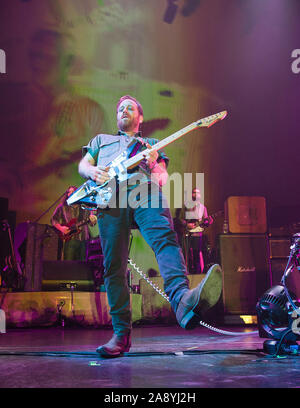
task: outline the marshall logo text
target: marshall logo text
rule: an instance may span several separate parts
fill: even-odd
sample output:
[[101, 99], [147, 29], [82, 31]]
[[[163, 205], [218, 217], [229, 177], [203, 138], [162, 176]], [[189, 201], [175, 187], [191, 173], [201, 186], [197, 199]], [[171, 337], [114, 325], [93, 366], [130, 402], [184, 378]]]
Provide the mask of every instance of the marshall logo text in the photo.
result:
[[237, 268], [237, 272], [255, 272], [256, 270], [255, 266], [250, 267], [248, 266], [244, 267], [246, 266], [240, 266]]

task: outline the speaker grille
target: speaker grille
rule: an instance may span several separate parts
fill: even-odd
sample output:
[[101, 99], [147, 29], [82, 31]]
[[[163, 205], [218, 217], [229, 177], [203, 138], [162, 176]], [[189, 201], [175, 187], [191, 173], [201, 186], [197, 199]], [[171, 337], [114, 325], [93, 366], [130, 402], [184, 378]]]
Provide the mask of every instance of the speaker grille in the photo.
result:
[[220, 260], [223, 271], [223, 296], [224, 310], [225, 314], [256, 314], [255, 306], [257, 301], [270, 286], [270, 271], [267, 235], [246, 235], [230, 234], [228, 235], [220, 235]]

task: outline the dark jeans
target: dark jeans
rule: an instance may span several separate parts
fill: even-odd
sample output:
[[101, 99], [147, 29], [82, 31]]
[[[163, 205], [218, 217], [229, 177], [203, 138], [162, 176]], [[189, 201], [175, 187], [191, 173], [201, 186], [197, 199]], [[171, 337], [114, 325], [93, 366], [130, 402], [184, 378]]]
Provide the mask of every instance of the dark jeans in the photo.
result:
[[110, 209], [99, 214], [98, 220], [101, 242], [104, 258], [104, 281], [107, 293], [114, 332], [118, 335], [126, 333], [131, 327], [130, 296], [127, 279], [127, 270], [130, 229], [133, 219], [134, 219], [142, 235], [155, 254], [161, 275], [164, 280], [164, 290], [169, 297], [172, 308], [175, 312], [179, 302], [185, 291], [189, 289], [185, 261], [180, 247], [177, 242], [176, 235], [174, 231], [169, 208], [163, 208], [162, 202], [166, 202], [160, 192], [159, 197], [159, 208], [150, 208], [151, 201], [150, 196], [147, 197], [149, 208], [126, 208]]
[[79, 260], [84, 261], [86, 257], [86, 245], [85, 241], [81, 241], [76, 239], [71, 239], [71, 240], [64, 243], [63, 248], [63, 260]]
[[204, 234], [200, 233], [198, 235], [188, 237], [189, 243], [189, 252], [190, 250], [189, 256], [190, 254], [189, 261], [189, 269], [190, 273], [200, 274], [201, 273], [201, 269], [200, 254], [202, 252], [203, 240], [203, 235]]

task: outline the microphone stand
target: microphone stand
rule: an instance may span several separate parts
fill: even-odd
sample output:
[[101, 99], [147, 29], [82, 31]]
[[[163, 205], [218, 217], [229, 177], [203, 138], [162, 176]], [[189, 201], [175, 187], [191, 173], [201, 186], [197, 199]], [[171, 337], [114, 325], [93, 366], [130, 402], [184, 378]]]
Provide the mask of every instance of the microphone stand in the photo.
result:
[[62, 199], [62, 198], [65, 194], [65, 192], [52, 204], [51, 205], [51, 206], [46, 209], [37, 219], [32, 222], [34, 223], [36, 223], [55, 205], [55, 203], [56, 205], [58, 201]]

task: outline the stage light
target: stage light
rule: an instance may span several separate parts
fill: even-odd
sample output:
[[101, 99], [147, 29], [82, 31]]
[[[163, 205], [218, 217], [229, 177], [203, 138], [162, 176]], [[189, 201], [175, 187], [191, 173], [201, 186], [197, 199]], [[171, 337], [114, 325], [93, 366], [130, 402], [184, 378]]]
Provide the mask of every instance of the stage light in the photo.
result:
[[239, 316], [244, 323], [245, 324], [250, 324], [248, 325], [257, 324], [257, 316], [253, 315], [241, 315]]

